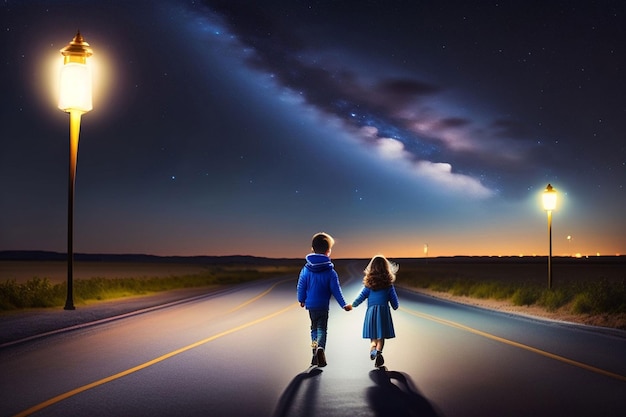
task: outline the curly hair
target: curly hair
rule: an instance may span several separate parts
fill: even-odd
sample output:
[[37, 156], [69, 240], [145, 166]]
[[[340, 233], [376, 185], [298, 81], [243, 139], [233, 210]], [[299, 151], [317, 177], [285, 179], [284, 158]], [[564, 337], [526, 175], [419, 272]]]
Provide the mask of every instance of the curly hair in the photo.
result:
[[364, 271], [365, 275], [363, 281], [364, 286], [373, 290], [377, 290], [390, 287], [395, 280], [399, 266], [395, 263], [391, 262], [381, 255], [375, 255], [372, 259]]

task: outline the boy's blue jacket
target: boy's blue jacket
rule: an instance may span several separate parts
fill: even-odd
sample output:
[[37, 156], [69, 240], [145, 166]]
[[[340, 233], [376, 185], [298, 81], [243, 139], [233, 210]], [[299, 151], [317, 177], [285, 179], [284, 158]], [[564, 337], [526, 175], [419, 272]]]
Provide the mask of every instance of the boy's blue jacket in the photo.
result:
[[306, 256], [306, 263], [300, 273], [297, 288], [297, 294], [298, 302], [305, 304], [306, 309], [313, 310], [328, 310], [331, 294], [342, 308], [347, 305], [341, 289], [338, 276], [329, 257], [325, 255], [312, 253]]

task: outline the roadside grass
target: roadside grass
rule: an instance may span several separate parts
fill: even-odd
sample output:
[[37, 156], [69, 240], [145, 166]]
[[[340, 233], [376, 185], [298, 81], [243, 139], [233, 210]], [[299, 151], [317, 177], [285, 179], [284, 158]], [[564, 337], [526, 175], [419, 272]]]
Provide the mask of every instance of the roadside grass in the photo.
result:
[[481, 279], [456, 272], [447, 273], [439, 271], [433, 273], [423, 270], [417, 270], [409, 267], [403, 270], [401, 265], [398, 284], [406, 287], [421, 288], [454, 295], [480, 299], [491, 299], [510, 302], [516, 306], [537, 306], [551, 312], [562, 311], [574, 314], [617, 314], [626, 313], [626, 280], [616, 281], [611, 281], [602, 278], [594, 279], [570, 280], [566, 282], [562, 282], [550, 289], [536, 280], [487, 278]]
[[[74, 280], [74, 300], [76, 304], [140, 295], [185, 288], [194, 288], [236, 284], [265, 279], [283, 275], [292, 275], [296, 277], [301, 267], [280, 265], [272, 266], [237, 265], [227, 266], [208, 266], [206, 272], [196, 274], [176, 275], [165, 277], [140, 277], [108, 278], [98, 277]], [[67, 289], [67, 282], [54, 284], [47, 278], [34, 277], [25, 282], [18, 282], [12, 278], [0, 283], [0, 311], [5, 311], [30, 308], [46, 308], [64, 306]]]
[[[422, 288], [463, 297], [506, 301], [516, 306], [536, 306], [551, 312], [563, 312], [580, 315], [626, 315], [626, 276], [622, 263], [614, 266], [579, 263], [562, 263], [555, 265], [555, 274], [558, 278], [550, 291], [545, 286], [545, 265], [541, 262], [434, 262], [404, 260], [399, 262], [398, 285], [414, 288]], [[158, 268], [143, 276], [113, 277], [94, 276], [90, 279], [74, 279], [74, 301], [78, 304], [185, 288], [208, 287], [241, 283], [284, 275], [297, 277], [301, 266], [300, 262], [277, 262], [270, 264], [227, 264], [207, 265], [198, 273], [173, 273], [169, 276], [157, 275]], [[27, 280], [8, 279], [0, 283], [0, 311], [21, 309], [58, 307], [65, 304], [66, 283], [52, 280], [46, 277], [35, 277]], [[335, 264], [340, 277], [349, 276], [348, 262], [339, 261]], [[363, 268], [367, 261], [363, 259]]]

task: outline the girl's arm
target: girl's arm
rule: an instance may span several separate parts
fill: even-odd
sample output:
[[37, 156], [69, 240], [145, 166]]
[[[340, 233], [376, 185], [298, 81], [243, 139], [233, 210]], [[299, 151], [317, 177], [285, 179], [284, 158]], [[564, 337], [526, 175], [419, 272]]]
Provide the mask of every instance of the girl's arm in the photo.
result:
[[370, 290], [370, 289], [364, 286], [361, 291], [360, 293], [352, 303], [352, 307], [356, 307], [360, 304], [369, 296]]
[[389, 302], [391, 306], [396, 311], [399, 307], [399, 302], [397, 294], [394, 287], [393, 284], [390, 288], [389, 293]]

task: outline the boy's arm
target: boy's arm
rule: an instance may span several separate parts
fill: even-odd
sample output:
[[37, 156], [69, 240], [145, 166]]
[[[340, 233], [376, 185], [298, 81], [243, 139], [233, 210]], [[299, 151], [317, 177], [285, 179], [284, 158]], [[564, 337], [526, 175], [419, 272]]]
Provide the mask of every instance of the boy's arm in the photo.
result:
[[306, 301], [307, 295], [307, 285], [308, 277], [304, 272], [304, 268], [300, 273], [297, 285], [297, 299], [301, 306], [302, 307], [304, 307]]
[[340, 306], [345, 309], [348, 305], [343, 295], [339, 280], [337, 273], [333, 269], [333, 275], [330, 282], [331, 291], [334, 297]]

